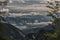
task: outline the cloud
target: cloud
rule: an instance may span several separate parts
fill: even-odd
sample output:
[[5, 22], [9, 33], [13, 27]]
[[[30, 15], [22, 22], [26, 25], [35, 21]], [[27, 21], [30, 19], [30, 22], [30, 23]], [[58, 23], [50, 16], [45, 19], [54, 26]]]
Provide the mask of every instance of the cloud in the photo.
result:
[[25, 3], [25, 0], [13, 0], [11, 1], [16, 1]]
[[26, 3], [26, 1], [47, 1], [45, 0], [11, 0], [13, 1], [17, 1], [22, 3]]
[[12, 3], [12, 0], [8, 1], [11, 3]]

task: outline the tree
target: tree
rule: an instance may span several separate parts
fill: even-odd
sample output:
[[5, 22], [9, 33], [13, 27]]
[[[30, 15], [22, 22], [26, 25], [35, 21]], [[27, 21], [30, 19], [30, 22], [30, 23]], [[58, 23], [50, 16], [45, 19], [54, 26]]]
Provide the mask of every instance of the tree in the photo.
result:
[[[52, 22], [52, 27], [56, 29], [53, 31], [56, 31], [52, 34], [49, 34], [47, 33], [51, 39], [52, 35], [56, 38], [56, 40], [60, 40], [59, 38], [60, 34], [60, 19], [57, 14], [59, 10], [59, 2], [58, 1], [50, 2], [48, 0], [48, 4], [49, 5], [45, 6], [51, 10], [47, 11], [49, 13], [48, 16], [51, 16], [54, 20]], [[56, 36], [54, 36], [54, 35], [55, 35]]]
[[53, 22], [54, 25], [57, 26], [59, 25], [60, 27], [59, 23], [60, 25], [60, 19], [57, 14], [59, 10], [59, 2], [58, 1], [50, 2], [48, 0], [48, 4], [49, 5], [45, 6], [51, 10], [47, 11], [49, 13], [48, 16], [50, 16], [54, 19]]
[[59, 9], [59, 5], [58, 1], [50, 2], [48, 0], [48, 5], [46, 7], [50, 9], [48, 12], [50, 14], [47, 16], [53, 16], [51, 17], [56, 19], [58, 16], [56, 14], [58, 13]]
[[1, 22], [0, 23], [0, 40], [11, 40], [11, 38], [9, 36], [5, 35], [4, 35], [3, 31], [4, 33], [4, 29], [6, 25]]

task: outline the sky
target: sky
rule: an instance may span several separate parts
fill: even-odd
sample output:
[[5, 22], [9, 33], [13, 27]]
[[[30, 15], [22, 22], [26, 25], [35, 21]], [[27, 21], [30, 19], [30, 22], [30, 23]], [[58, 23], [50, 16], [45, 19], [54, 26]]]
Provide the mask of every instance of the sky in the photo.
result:
[[[49, 0], [13, 0], [16, 1], [51, 1]], [[56, 0], [58, 1], [60, 0]], [[52, 1], [53, 1], [54, 0], [52, 0]]]
[[16, 1], [45, 1], [43, 0], [13, 0]]
[[23, 2], [24, 3], [26, 1], [47, 1], [45, 0], [10, 0], [10, 2], [14, 1]]

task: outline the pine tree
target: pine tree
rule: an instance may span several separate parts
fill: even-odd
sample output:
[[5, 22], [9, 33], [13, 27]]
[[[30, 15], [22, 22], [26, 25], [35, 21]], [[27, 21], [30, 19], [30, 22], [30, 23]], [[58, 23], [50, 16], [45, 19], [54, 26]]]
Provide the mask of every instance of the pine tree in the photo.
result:
[[58, 1], [50, 2], [48, 0], [48, 4], [49, 5], [45, 6], [51, 10], [46, 11], [50, 14], [47, 16], [53, 16], [51, 17], [56, 19], [58, 16], [56, 14], [58, 13], [59, 9], [59, 5]]
[[48, 12], [48, 16], [51, 16], [54, 20], [52, 22], [52, 26], [55, 30], [53, 31], [56, 31], [52, 34], [49, 34], [50, 36], [48, 37], [52, 37], [53, 34], [53, 37], [57, 37], [56, 38], [55, 40], [60, 40], [59, 35], [60, 37], [60, 19], [57, 14], [59, 10], [59, 2], [58, 1], [50, 2], [48, 0], [48, 4], [49, 5], [45, 6], [51, 10], [47, 11]]
[[58, 24], [60, 27], [59, 23], [60, 25], [60, 19], [58, 15], [57, 14], [59, 10], [59, 2], [58, 1], [50, 2], [48, 0], [48, 4], [49, 5], [45, 6], [51, 10], [47, 11], [48, 12], [48, 16], [51, 16], [54, 20], [53, 19], [53, 24], [57, 26]]

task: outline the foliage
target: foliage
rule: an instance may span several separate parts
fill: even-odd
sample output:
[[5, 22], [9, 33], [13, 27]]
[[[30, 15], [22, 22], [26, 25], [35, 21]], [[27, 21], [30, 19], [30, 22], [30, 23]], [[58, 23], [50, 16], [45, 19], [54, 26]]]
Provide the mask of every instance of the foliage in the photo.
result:
[[56, 13], [58, 13], [59, 9], [59, 3], [56, 1], [53, 2], [55, 3], [49, 2], [48, 3], [49, 5], [45, 7], [52, 9], [49, 11], [48, 10], [49, 15], [47, 16], [53, 16], [51, 17], [55, 20], [52, 22], [52, 26], [50, 27], [53, 27], [54, 25], [55, 30], [54, 28], [54, 33], [48, 33], [46, 34], [50, 40], [53, 39], [55, 40], [59, 40], [60, 32], [60, 18], [57, 17]]
[[4, 24], [0, 22], [0, 40], [10, 40], [12, 39], [8, 36], [3, 34], [4, 30], [4, 27], [7, 25], [4, 25]]
[[59, 5], [58, 1], [50, 2], [48, 0], [48, 5], [45, 7], [49, 8], [48, 13], [49, 13], [48, 16], [52, 16], [52, 18], [57, 18], [57, 15], [56, 14], [59, 10]]

